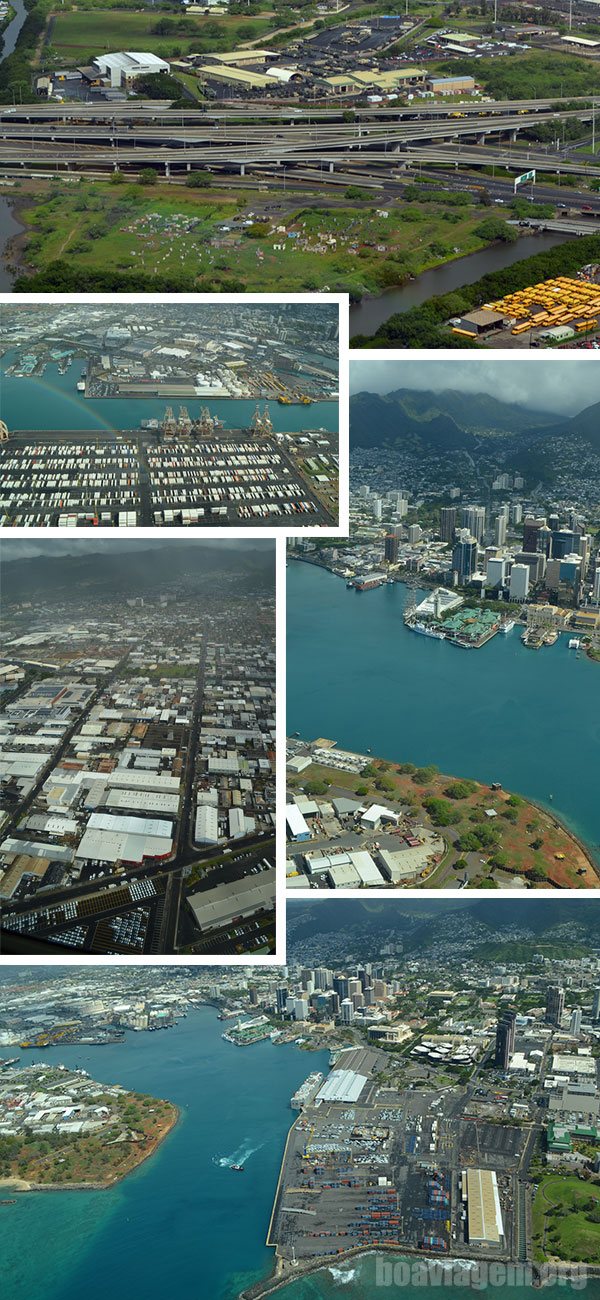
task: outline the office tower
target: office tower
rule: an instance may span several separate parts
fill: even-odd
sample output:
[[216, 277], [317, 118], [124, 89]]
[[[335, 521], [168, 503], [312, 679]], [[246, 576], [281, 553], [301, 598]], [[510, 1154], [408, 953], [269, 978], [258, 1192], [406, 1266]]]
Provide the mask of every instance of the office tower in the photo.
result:
[[539, 552], [548, 556], [550, 552], [552, 539], [552, 532], [546, 523], [545, 518], [541, 517], [535, 518], [531, 516], [527, 516], [524, 521], [523, 528], [523, 539], [522, 550], [531, 553]]
[[258, 1006], [258, 990], [254, 987], [249, 988], [249, 1001], [252, 1006]]
[[295, 1021], [302, 1021], [308, 1019], [309, 1009], [309, 1003], [307, 998], [296, 997], [292, 999], [290, 1008]]
[[288, 987], [282, 986], [277, 988], [276, 993], [276, 1005], [278, 1014], [285, 1015], [289, 993]]
[[339, 996], [340, 1000], [348, 999], [349, 995], [349, 981], [348, 977], [338, 976], [333, 979], [333, 987]]
[[458, 574], [459, 582], [464, 584], [469, 582], [476, 569], [477, 561], [477, 543], [474, 537], [468, 535], [455, 542], [452, 553], [452, 567]]
[[575, 1037], [579, 1037], [581, 1029], [582, 1013], [581, 1008], [574, 1008], [571, 1015], [570, 1022], [570, 1034]]
[[345, 998], [341, 1003], [340, 1008], [340, 1019], [343, 1024], [348, 1024], [352, 1023], [355, 1014], [353, 1001], [349, 998]]
[[485, 530], [485, 507], [472, 505], [463, 507], [462, 512], [462, 523], [464, 528], [468, 529], [470, 533], [477, 541], [482, 542]]
[[511, 571], [509, 592], [511, 600], [525, 600], [529, 592], [529, 585], [530, 571], [528, 566], [523, 564], [513, 564]]
[[580, 534], [570, 529], [563, 528], [551, 532], [551, 554], [553, 559], [560, 559], [566, 556], [575, 553], [580, 554]]
[[596, 1021], [600, 1020], [600, 986], [594, 990], [592, 1008], [592, 1019]]
[[398, 562], [399, 542], [398, 537], [393, 534], [387, 534], [384, 540], [384, 558], [387, 563], [394, 564]]
[[495, 1050], [495, 1065], [502, 1070], [506, 1070], [514, 1053], [516, 1026], [516, 1012], [509, 1010], [502, 1013], [497, 1023]]
[[442, 507], [440, 514], [440, 537], [442, 541], [449, 543], [453, 541], [457, 520], [457, 511], [456, 507]]
[[495, 542], [497, 546], [502, 546], [506, 543], [507, 531], [507, 521], [504, 515], [496, 516], [494, 528]]
[[495, 589], [499, 589], [503, 587], [506, 579], [507, 561], [505, 557], [490, 557], [487, 562], [486, 575], [486, 582], [489, 587]]
[[314, 988], [314, 971], [310, 968], [302, 968], [300, 977], [302, 988], [306, 990], [311, 982]]
[[332, 973], [329, 969], [321, 967], [314, 970], [314, 984], [316, 989], [321, 990], [325, 990], [331, 988], [334, 982], [333, 980]]
[[597, 566], [594, 578], [593, 597], [595, 603], [600, 603], [600, 564], [597, 560]]
[[563, 987], [557, 986], [549, 986], [546, 997], [545, 1012], [546, 1020], [555, 1026], [559, 1026], [563, 1015], [565, 995]]

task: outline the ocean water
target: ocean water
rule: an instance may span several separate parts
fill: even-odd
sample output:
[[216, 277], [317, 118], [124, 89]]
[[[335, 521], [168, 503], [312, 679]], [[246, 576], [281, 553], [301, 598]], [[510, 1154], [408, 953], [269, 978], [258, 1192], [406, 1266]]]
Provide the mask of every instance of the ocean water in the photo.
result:
[[[327, 1069], [328, 1053], [306, 1053], [293, 1046], [275, 1046], [269, 1041], [239, 1049], [221, 1038], [225, 1024], [217, 1020], [214, 1008], [197, 1009], [167, 1032], [128, 1034], [124, 1043], [100, 1047], [74, 1046], [22, 1053], [22, 1061], [42, 1060], [81, 1066], [100, 1082], [117, 1083], [173, 1101], [181, 1110], [181, 1120], [154, 1155], [115, 1188], [107, 1191], [30, 1193], [19, 1196], [15, 1205], [0, 1206], [0, 1297], [5, 1300], [129, 1300], [168, 1300], [172, 1295], [191, 1300], [233, 1300], [243, 1285], [270, 1272], [273, 1252], [264, 1245], [284, 1145], [293, 1116], [288, 1103], [293, 1092], [313, 1069]], [[231, 1172], [230, 1163], [244, 1163], [244, 1173]]]
[[[168, 403], [166, 399], [87, 399], [77, 392], [77, 385], [83, 365], [76, 359], [63, 376], [59, 374], [56, 364], [50, 363], [42, 377], [29, 379], [6, 376], [4, 372], [14, 359], [15, 352], [7, 352], [2, 359], [0, 370], [0, 416], [11, 429], [66, 430], [129, 429], [138, 427], [142, 419], [161, 418]], [[282, 406], [275, 402], [268, 403], [275, 431], [298, 432], [305, 429], [325, 428], [330, 431], [338, 428], [338, 402], [316, 402], [309, 406]], [[249, 426], [257, 401], [226, 399], [207, 401], [198, 398], [185, 400], [190, 416], [197, 417], [204, 405], [224, 422], [225, 429]], [[177, 410], [177, 399], [169, 402]], [[262, 411], [264, 404], [262, 400], [259, 404]]]
[[567, 649], [567, 637], [561, 636], [555, 646], [536, 651], [523, 647], [518, 628], [472, 652], [414, 634], [405, 628], [402, 615], [409, 590], [400, 583], [357, 594], [329, 572], [295, 561], [287, 568], [287, 731], [311, 740], [319, 736], [336, 740], [338, 745], [391, 760], [435, 765], [448, 774], [496, 782], [552, 808], [587, 845], [600, 863], [600, 806], [596, 787], [600, 760], [600, 665]]
[[338, 1265], [334, 1264], [303, 1279], [299, 1278], [274, 1294], [283, 1300], [383, 1300], [388, 1297], [398, 1300], [419, 1300], [425, 1291], [443, 1295], [451, 1292], [453, 1300], [465, 1300], [483, 1292], [496, 1300], [534, 1300], [534, 1296], [562, 1296], [569, 1300], [580, 1294], [588, 1300], [600, 1300], [600, 1279], [574, 1279], [572, 1284], [550, 1282], [540, 1292], [520, 1277], [510, 1278], [500, 1285], [488, 1285], [483, 1288], [476, 1283], [476, 1274], [466, 1261], [461, 1266], [456, 1260], [451, 1267], [440, 1261], [433, 1261], [433, 1272], [427, 1272], [419, 1280], [420, 1261], [403, 1259], [386, 1254], [378, 1260], [371, 1254]]
[[[241, 1050], [224, 1041], [214, 1008], [201, 1008], [167, 1032], [128, 1034], [124, 1043], [103, 1047], [64, 1047], [23, 1054], [22, 1059], [80, 1065], [101, 1083], [120, 1083], [171, 1100], [181, 1108], [181, 1120], [153, 1157], [114, 1189], [103, 1192], [55, 1192], [20, 1194], [15, 1205], [0, 1206], [0, 1295], [3, 1300], [167, 1300], [234, 1300], [245, 1286], [271, 1274], [274, 1253], [264, 1245], [285, 1139], [293, 1118], [288, 1099], [312, 1069], [327, 1070], [328, 1053], [306, 1053], [293, 1046], [276, 1046], [267, 1041]], [[407, 1265], [386, 1255], [384, 1269], [372, 1255], [345, 1262], [336, 1262], [303, 1279], [295, 1279], [276, 1293], [285, 1300], [375, 1300], [378, 1295], [418, 1300], [424, 1286], [397, 1273]], [[531, 1286], [493, 1288], [498, 1300], [535, 1300]], [[454, 1300], [466, 1300], [472, 1293], [468, 1269], [452, 1289]], [[445, 1268], [427, 1289], [446, 1290], [450, 1276]], [[589, 1282], [584, 1294], [591, 1300], [600, 1300], [600, 1281]], [[233, 1173], [228, 1166], [233, 1162], [245, 1164], [244, 1174]]]

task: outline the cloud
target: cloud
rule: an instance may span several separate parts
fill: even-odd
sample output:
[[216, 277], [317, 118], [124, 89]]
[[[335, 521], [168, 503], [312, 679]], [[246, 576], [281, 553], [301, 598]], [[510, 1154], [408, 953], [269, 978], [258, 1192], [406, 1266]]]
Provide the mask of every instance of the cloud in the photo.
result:
[[274, 541], [270, 539], [239, 540], [235, 539], [210, 539], [192, 538], [183, 540], [175, 538], [129, 538], [125, 540], [116, 535], [114, 540], [106, 537], [90, 538], [80, 536], [75, 539], [39, 541], [31, 540], [3, 539], [0, 563], [40, 558], [63, 559], [74, 556], [106, 554], [109, 547], [111, 555], [118, 552], [126, 556], [131, 555], [132, 551], [141, 552], [171, 546], [174, 556], [177, 548], [193, 547], [247, 551], [274, 548]]
[[517, 358], [500, 360], [483, 358], [443, 360], [416, 360], [409, 356], [396, 359], [376, 360], [353, 356], [350, 368], [350, 392], [368, 391], [383, 394], [402, 388], [438, 392], [449, 389], [457, 390], [466, 394], [482, 392], [508, 403], [518, 403], [530, 409], [571, 416], [588, 406], [600, 401], [600, 372], [594, 352], [585, 357], [573, 357], [572, 353], [555, 354], [551, 357], [526, 353]]

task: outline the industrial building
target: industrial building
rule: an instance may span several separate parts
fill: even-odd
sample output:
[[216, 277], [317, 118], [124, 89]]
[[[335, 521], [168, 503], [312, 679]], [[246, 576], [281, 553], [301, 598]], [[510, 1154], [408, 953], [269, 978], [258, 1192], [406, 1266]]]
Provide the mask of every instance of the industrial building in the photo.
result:
[[469, 1244], [473, 1245], [492, 1248], [500, 1246], [504, 1238], [504, 1229], [496, 1174], [493, 1170], [469, 1169], [462, 1173], [462, 1194], [467, 1203], [468, 1231]]
[[223, 927], [228, 925], [236, 919], [249, 916], [259, 912], [272, 910], [275, 898], [275, 868], [262, 871], [259, 876], [251, 876], [223, 884], [211, 889], [197, 892], [189, 896], [189, 901], [199, 926], [204, 931]]
[[322, 1102], [335, 1102], [351, 1104], [358, 1101], [367, 1082], [367, 1076], [358, 1073], [350, 1069], [334, 1069], [317, 1095], [317, 1101]]
[[127, 88], [133, 85], [136, 79], [141, 76], [155, 75], [161, 73], [170, 73], [170, 65], [164, 60], [151, 53], [127, 52], [120, 52], [101, 55], [94, 58], [93, 66], [101, 77], [108, 77], [111, 88]]

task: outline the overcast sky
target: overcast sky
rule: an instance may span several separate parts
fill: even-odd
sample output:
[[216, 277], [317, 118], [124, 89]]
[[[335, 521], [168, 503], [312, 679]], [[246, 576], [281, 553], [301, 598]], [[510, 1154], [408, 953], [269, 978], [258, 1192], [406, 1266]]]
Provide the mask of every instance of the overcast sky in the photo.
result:
[[415, 360], [410, 357], [400, 360], [353, 359], [350, 368], [350, 393], [368, 391], [384, 394], [402, 388], [435, 391], [452, 389], [467, 393], [484, 392], [506, 402], [515, 403], [560, 414], [575, 414], [585, 407], [600, 401], [600, 366], [594, 353], [584, 358], [574, 358], [572, 353], [549, 357], [527, 354], [517, 360], [496, 360], [481, 358], [470, 360]]
[[106, 552], [108, 548], [112, 548], [112, 553], [120, 552], [130, 554], [133, 547], [140, 551], [169, 546], [183, 546], [197, 545], [202, 548], [239, 549], [264, 549], [275, 545], [270, 539], [231, 539], [173, 538], [167, 542], [164, 538], [150, 539], [129, 538], [125, 540], [118, 536], [113, 539], [98, 537], [88, 538], [80, 535], [74, 540], [23, 541], [3, 538], [0, 562], [4, 563], [10, 561], [34, 558], [40, 556], [61, 558]]

